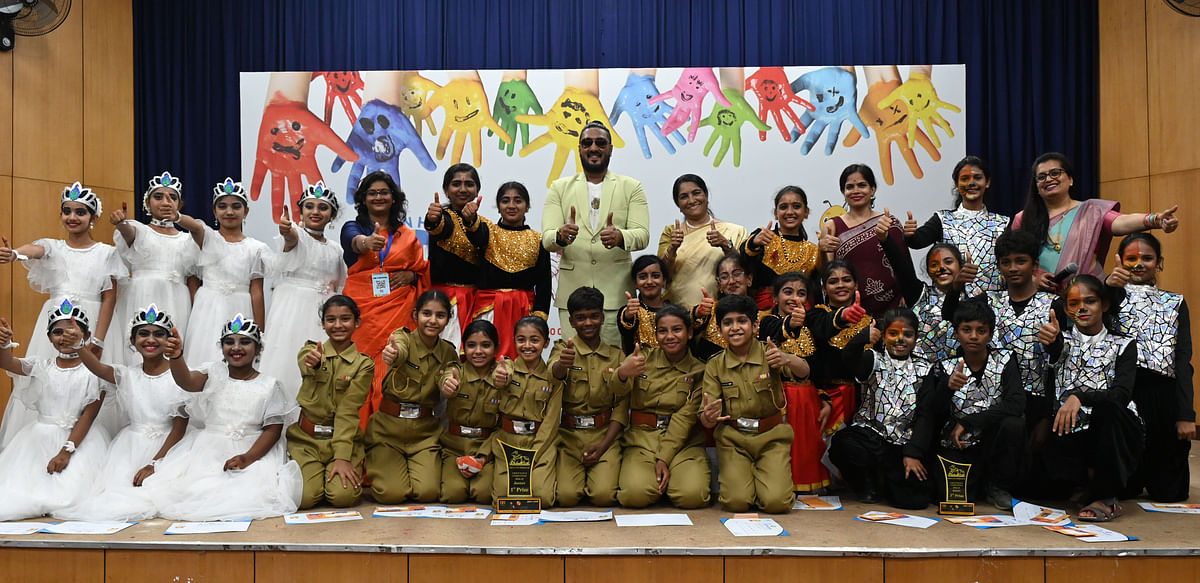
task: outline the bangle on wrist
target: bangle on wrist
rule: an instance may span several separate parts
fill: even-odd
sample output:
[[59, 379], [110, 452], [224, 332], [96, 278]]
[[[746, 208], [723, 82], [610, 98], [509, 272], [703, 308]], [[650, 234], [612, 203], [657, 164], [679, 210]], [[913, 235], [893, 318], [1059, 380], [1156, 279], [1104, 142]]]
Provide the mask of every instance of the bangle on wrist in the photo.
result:
[[104, 342], [93, 335], [92, 337], [90, 337], [86, 343], [89, 344], [94, 345], [102, 349], [104, 348]]

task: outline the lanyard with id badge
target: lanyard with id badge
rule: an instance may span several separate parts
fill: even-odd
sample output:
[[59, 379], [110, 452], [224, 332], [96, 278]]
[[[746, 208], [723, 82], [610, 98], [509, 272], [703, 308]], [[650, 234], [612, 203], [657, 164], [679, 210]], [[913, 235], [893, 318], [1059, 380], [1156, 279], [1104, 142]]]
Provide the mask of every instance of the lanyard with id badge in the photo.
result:
[[385, 258], [389, 251], [393, 240], [394, 232], [389, 232], [386, 245], [379, 253], [379, 272], [372, 274], [372, 287], [374, 297], [385, 297], [391, 293], [391, 288], [389, 274], [383, 268]]

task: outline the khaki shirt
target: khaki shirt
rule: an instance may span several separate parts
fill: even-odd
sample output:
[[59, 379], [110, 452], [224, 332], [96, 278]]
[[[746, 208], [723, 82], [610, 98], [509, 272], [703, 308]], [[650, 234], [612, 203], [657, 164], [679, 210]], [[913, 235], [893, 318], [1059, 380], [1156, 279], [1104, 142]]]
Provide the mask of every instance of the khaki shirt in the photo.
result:
[[459, 384], [456, 393], [447, 399], [444, 416], [450, 422], [463, 426], [488, 429], [495, 429], [499, 423], [500, 392], [494, 385], [491, 374], [480, 376], [473, 365], [465, 364], [451, 364], [445, 368], [437, 383], [439, 389], [452, 370], [457, 370], [459, 374]]
[[703, 382], [703, 390], [710, 400], [723, 399], [722, 404], [723, 415], [729, 415], [732, 419], [743, 418], [764, 418], [779, 412], [784, 408], [786, 401], [782, 388], [782, 370], [769, 368], [765, 360], [765, 343], [756, 340], [751, 343], [749, 353], [744, 363], [728, 349], [712, 357], [706, 364]]
[[402, 328], [395, 331], [391, 337], [396, 343], [400, 352], [389, 368], [382, 384], [383, 394], [402, 402], [418, 403], [424, 406], [433, 407], [437, 405], [440, 393], [436, 382], [445, 365], [457, 362], [456, 352], [452, 344], [440, 338], [432, 349], [427, 348], [417, 332]]
[[354, 441], [359, 432], [359, 411], [368, 396], [373, 380], [375, 364], [373, 359], [359, 352], [355, 344], [351, 343], [340, 353], [336, 352], [331, 343], [324, 343], [322, 358], [315, 369], [303, 364], [307, 353], [317, 346], [317, 342], [307, 341], [299, 352], [298, 359], [302, 381], [296, 398], [305, 417], [317, 424], [334, 426], [331, 442], [335, 459], [350, 460], [354, 447]]
[[671, 363], [662, 349], [652, 348], [642, 348], [646, 362], [644, 374], [621, 382], [618, 374], [613, 374], [610, 384], [614, 392], [621, 397], [628, 396], [626, 400], [629, 410], [671, 416], [670, 421], [661, 438], [655, 458], [670, 463], [681, 448], [693, 441], [702, 446], [702, 437], [697, 423], [702, 399], [702, 383], [706, 365], [688, 353], [678, 363]]
[[550, 438], [557, 434], [562, 410], [563, 391], [561, 382], [553, 377], [548, 366], [542, 361], [531, 371], [522, 358], [511, 362], [508, 385], [500, 388], [500, 400], [499, 409], [502, 414], [513, 418], [541, 422], [536, 438], [536, 444], [548, 443]]
[[[613, 419], [625, 423], [627, 419], [627, 410], [622, 399], [616, 396], [608, 384], [625, 356], [619, 348], [603, 343], [593, 350], [580, 340], [576, 339], [574, 345], [576, 356], [573, 364], [568, 368], [566, 377], [563, 382], [564, 386], [562, 404], [563, 410], [570, 415], [593, 415], [603, 413], [613, 409]], [[550, 358], [550, 364], [556, 363], [566, 346], [566, 341], [560, 340], [555, 343]]]

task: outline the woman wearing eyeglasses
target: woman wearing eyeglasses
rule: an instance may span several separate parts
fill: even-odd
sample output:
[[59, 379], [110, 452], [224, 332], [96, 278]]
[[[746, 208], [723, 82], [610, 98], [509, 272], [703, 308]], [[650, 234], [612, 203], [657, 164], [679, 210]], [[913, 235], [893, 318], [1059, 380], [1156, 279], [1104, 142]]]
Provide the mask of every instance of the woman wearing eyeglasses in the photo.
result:
[[658, 246], [658, 254], [670, 272], [670, 283], [666, 296], [671, 302], [687, 306], [695, 306], [703, 300], [702, 288], [712, 295], [716, 294], [717, 282], [713, 274], [717, 264], [727, 254], [734, 251], [746, 239], [747, 233], [744, 226], [717, 220], [710, 210], [708, 188], [703, 179], [695, 174], [683, 174], [676, 179], [672, 188], [672, 196], [683, 217], [664, 228]]
[[384, 171], [375, 171], [363, 178], [354, 195], [356, 218], [344, 224], [341, 233], [343, 259], [349, 268], [343, 294], [353, 299], [360, 309], [362, 323], [352, 337], [359, 351], [377, 360], [375, 377], [367, 405], [362, 412], [362, 424], [378, 408], [381, 397], [380, 384], [389, 367], [381, 359], [381, 353], [392, 332], [402, 327], [415, 328], [414, 311], [416, 298], [429, 287], [429, 264], [414, 231], [405, 224], [407, 199], [391, 176]]
[[1160, 213], [1119, 213], [1120, 203], [1098, 199], [1076, 200], [1074, 189], [1075, 174], [1070, 162], [1062, 153], [1053, 152], [1040, 155], [1034, 162], [1026, 207], [1013, 219], [1013, 228], [1031, 231], [1042, 244], [1035, 280], [1041, 290], [1055, 291], [1057, 287], [1053, 277], [1072, 264], [1077, 264], [1079, 273], [1103, 277], [1103, 266], [1112, 237], [1159, 228], [1170, 234], [1179, 226], [1179, 220], [1175, 215], [1179, 205], [1174, 205]]

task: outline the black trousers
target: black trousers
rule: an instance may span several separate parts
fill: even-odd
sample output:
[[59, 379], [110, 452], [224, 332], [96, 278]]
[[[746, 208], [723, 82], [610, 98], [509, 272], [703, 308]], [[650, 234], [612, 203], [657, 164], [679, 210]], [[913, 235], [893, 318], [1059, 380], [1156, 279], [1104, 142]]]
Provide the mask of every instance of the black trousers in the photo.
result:
[[1175, 380], [1148, 370], [1138, 368], [1134, 393], [1134, 401], [1146, 428], [1145, 452], [1137, 469], [1130, 479], [1122, 495], [1123, 499], [1141, 496], [1144, 489], [1150, 499], [1159, 502], [1178, 502], [1188, 499], [1190, 484], [1189, 459], [1191, 441], [1178, 439], [1175, 424], [1179, 417]]
[[1044, 482], [1049, 491], [1042, 493], [1051, 498], [1060, 497], [1064, 485], [1086, 485], [1089, 491], [1089, 501], [1118, 497], [1134, 473], [1144, 449], [1144, 431], [1140, 420], [1128, 408], [1109, 403], [1101, 403], [1093, 407], [1088, 429], [1079, 432], [1062, 436], [1051, 434], [1044, 448]]
[[[977, 444], [962, 450], [952, 447], [939, 447], [939, 455], [951, 461], [972, 464], [968, 474], [968, 494], [971, 501], [983, 498], [983, 485], [993, 485], [1011, 493], [1017, 485], [1025, 458], [1025, 420], [1020, 416], [1007, 416], [982, 433]], [[940, 462], [934, 462], [935, 487], [934, 492], [942, 500], [946, 499], [946, 486], [944, 472]]]
[[[831, 460], [838, 468], [846, 480], [856, 492], [861, 492], [868, 483], [886, 497], [890, 505], [897, 508], [919, 510], [927, 507], [930, 499], [930, 480], [921, 481], [914, 476], [904, 478], [903, 447], [889, 443], [872, 430], [857, 426], [848, 426], [832, 435], [829, 453]], [[928, 461], [921, 460], [931, 477], [933, 473]]]

